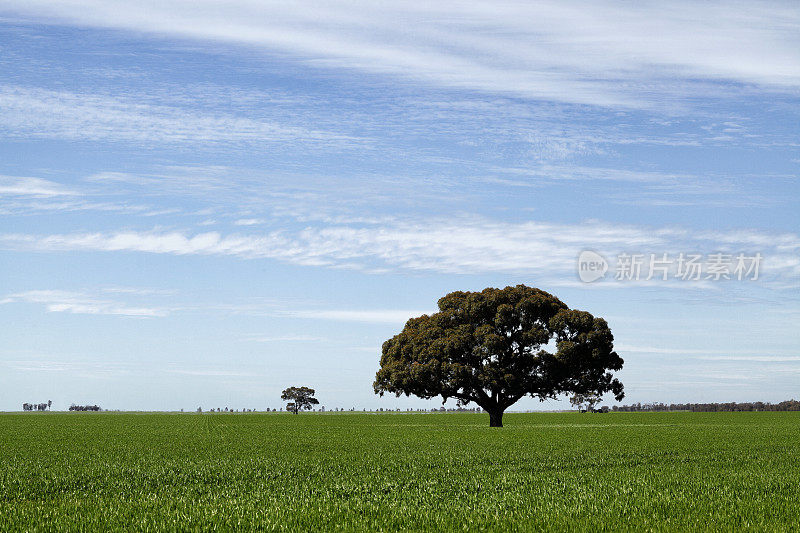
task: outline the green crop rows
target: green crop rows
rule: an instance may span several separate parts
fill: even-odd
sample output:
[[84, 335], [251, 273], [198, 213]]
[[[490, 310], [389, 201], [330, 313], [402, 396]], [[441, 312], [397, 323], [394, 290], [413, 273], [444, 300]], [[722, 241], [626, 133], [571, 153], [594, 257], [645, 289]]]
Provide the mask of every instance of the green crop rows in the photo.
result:
[[487, 415], [451, 413], [435, 414], [201, 414], [30, 413], [0, 415], [0, 529], [7, 530], [251, 530], [486, 531], [549, 530], [615, 531], [620, 530], [796, 530], [800, 523], [800, 413], [702, 413], [506, 414], [504, 428], [487, 428]]

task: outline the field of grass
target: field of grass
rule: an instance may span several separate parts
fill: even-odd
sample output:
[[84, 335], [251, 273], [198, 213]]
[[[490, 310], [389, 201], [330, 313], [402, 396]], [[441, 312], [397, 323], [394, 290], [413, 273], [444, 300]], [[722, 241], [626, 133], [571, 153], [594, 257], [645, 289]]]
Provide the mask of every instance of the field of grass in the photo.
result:
[[317, 530], [470, 530], [511, 531], [537, 529], [599, 531], [621, 530], [797, 530], [800, 523], [800, 413], [761, 413], [506, 414], [504, 428], [489, 428], [486, 414], [200, 414], [42, 413], [0, 414], [0, 529], [7, 530], [163, 530], [254, 529], [284, 531]]

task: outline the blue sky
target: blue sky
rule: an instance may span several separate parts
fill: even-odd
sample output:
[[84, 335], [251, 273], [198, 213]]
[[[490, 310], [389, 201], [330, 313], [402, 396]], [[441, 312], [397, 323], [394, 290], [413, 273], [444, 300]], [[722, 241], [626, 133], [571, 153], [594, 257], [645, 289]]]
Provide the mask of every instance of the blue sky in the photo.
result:
[[[523, 283], [553, 292], [568, 304], [608, 319], [625, 363], [621, 376], [629, 402], [781, 400], [797, 396], [800, 373], [800, 216], [800, 8], [784, 3], [502, 3], [370, 3], [136, 2], [80, 0], [57, 2], [0, 2], [0, 401], [0, 409], [18, 409], [22, 402], [53, 399], [55, 409], [86, 402], [119, 409], [278, 408], [280, 391], [291, 384], [313, 386], [326, 408], [427, 407], [440, 402], [376, 397], [371, 388], [382, 342], [400, 330], [406, 318], [435, 310], [435, 301], [447, 292]], [[758, 279], [702, 280], [615, 280], [622, 253], [643, 255], [762, 254]], [[609, 260], [609, 275], [595, 283], [582, 283], [577, 274], [577, 256], [590, 249]], [[526, 399], [515, 407], [554, 409], [566, 404]]]

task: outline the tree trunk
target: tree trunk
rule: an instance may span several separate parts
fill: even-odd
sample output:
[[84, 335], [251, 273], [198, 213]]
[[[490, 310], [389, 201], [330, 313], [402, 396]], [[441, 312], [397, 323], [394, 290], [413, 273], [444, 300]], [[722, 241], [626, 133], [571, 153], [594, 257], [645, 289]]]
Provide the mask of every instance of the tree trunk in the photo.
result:
[[499, 409], [489, 411], [490, 421], [490, 427], [503, 427], [502, 420], [503, 415], [503, 411]]

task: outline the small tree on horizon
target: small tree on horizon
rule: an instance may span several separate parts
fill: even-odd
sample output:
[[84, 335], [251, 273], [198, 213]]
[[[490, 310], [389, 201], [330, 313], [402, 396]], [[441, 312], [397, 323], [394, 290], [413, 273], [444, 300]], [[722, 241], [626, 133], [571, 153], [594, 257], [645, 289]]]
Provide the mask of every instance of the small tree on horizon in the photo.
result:
[[287, 404], [286, 408], [287, 410], [296, 414], [303, 410], [310, 410], [312, 406], [320, 403], [315, 397], [314, 399], [315, 390], [308, 387], [290, 387], [282, 391], [281, 399], [285, 401], [290, 400], [293, 402]]
[[602, 400], [602, 395], [596, 393], [591, 392], [587, 393], [575, 393], [570, 399], [571, 405], [582, 411], [584, 407], [587, 412], [593, 411], [595, 405], [599, 404]]
[[503, 412], [525, 395], [545, 400], [568, 394], [613, 392], [619, 402], [624, 396], [622, 383], [611, 374], [621, 369], [624, 362], [613, 349], [613, 337], [606, 321], [587, 312], [571, 309], [556, 297], [544, 291], [523, 285], [501, 289], [488, 288], [480, 292], [453, 292], [438, 300], [439, 312], [408, 320], [403, 330], [383, 344], [380, 365], [373, 387], [377, 394], [413, 395], [426, 399], [441, 396], [444, 402], [453, 397], [459, 406], [473, 402], [489, 413], [491, 427], [502, 427]]

